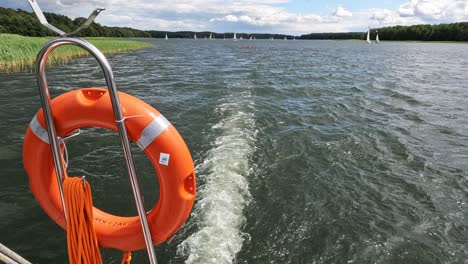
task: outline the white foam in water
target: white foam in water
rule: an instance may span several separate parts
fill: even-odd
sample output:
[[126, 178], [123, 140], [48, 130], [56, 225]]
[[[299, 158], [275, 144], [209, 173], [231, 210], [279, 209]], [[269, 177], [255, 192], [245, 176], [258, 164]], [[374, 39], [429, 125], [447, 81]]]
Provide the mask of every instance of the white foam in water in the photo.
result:
[[204, 185], [200, 186], [197, 195], [199, 199], [192, 218], [198, 225], [198, 230], [178, 246], [178, 255], [183, 255], [187, 257], [186, 263], [232, 263], [237, 253], [241, 250], [243, 242], [247, 234], [243, 233], [241, 229], [245, 219], [243, 211], [250, 199], [247, 177], [251, 171], [249, 162], [249, 158], [254, 148], [255, 134], [255, 123], [253, 111], [253, 102], [250, 94], [238, 94], [227, 99], [228, 103], [221, 104], [218, 109], [223, 118], [219, 123], [213, 126], [213, 131], [220, 133], [206, 159], [197, 169], [200, 178], [204, 178]]

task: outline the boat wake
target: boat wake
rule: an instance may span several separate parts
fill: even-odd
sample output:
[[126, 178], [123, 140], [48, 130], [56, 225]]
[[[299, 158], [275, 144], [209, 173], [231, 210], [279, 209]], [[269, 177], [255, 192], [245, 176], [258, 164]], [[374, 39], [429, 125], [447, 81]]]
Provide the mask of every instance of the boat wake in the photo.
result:
[[241, 228], [245, 221], [243, 211], [251, 198], [247, 178], [251, 171], [249, 161], [254, 149], [255, 133], [255, 123], [253, 109], [254, 102], [249, 91], [223, 99], [217, 110], [222, 120], [212, 127], [214, 133], [220, 134], [215, 141], [204, 162], [197, 167], [197, 173], [201, 183], [197, 195], [199, 199], [192, 216], [199, 229], [178, 246], [177, 253], [186, 257], [186, 263], [232, 263], [237, 253], [241, 250], [243, 242], [249, 235], [242, 232]]

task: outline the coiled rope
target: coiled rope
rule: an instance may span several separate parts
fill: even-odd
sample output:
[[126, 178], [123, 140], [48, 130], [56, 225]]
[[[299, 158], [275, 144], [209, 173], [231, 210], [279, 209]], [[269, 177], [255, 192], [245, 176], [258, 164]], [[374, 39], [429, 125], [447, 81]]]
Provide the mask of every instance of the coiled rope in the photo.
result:
[[66, 177], [63, 183], [64, 194], [66, 210], [67, 210], [67, 238], [69, 261], [70, 264], [103, 264], [96, 234], [94, 230], [94, 224], [92, 212], [93, 206], [90, 186], [88, 182], [78, 177]]
[[[94, 228], [94, 223], [92, 211], [93, 207], [91, 191], [89, 183], [83, 179], [76, 177], [66, 177], [63, 183], [64, 198], [67, 211], [67, 240], [69, 260], [69, 264], [103, 264], [96, 234]], [[128, 252], [124, 252], [121, 264], [131, 264], [131, 253], [129, 250]]]

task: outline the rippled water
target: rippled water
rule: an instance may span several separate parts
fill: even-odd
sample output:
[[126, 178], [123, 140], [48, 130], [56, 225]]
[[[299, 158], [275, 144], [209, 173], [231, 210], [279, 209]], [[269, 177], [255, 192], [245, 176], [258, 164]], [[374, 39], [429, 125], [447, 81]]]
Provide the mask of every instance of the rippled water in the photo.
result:
[[[154, 40], [155, 48], [110, 57], [119, 89], [143, 99], [161, 111], [179, 130], [191, 150], [197, 170], [198, 188], [197, 199], [192, 215], [173, 240], [155, 248], [160, 263], [466, 263], [468, 254], [468, 45], [424, 43], [383, 43], [379, 45], [339, 41], [252, 41]], [[35, 263], [63, 263], [67, 261], [65, 233], [43, 213], [30, 192], [21, 159], [23, 135], [31, 118], [40, 106], [34, 76], [30, 74], [0, 75], [0, 123], [2, 128], [0, 150], [0, 241]], [[116, 133], [98, 129], [88, 129], [78, 138], [68, 142], [71, 174], [87, 176], [92, 186], [95, 205], [114, 214], [136, 215]], [[104, 86], [102, 75], [91, 58], [83, 58], [71, 64], [49, 69], [49, 80], [53, 95], [78, 87]], [[155, 204], [158, 195], [157, 183], [148, 160], [134, 147], [146, 204]], [[120, 263], [120, 252], [104, 250], [105, 263]], [[146, 252], [134, 253], [134, 263], [146, 263]]]

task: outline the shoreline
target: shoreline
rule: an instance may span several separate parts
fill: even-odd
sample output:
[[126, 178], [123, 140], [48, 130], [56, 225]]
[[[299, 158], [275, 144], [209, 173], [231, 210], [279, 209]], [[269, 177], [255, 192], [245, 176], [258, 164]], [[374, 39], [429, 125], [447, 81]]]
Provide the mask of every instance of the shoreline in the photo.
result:
[[[468, 41], [443, 41], [415, 40], [380, 40], [380, 43], [384, 43], [387, 42], [392, 43], [396, 42], [407, 43], [430, 43], [449, 44], [468, 44]], [[341, 41], [345, 41], [362, 42], [366, 42], [366, 40], [356, 39], [329, 39], [327, 40]], [[372, 42], [375, 42], [375, 40], [372, 40]], [[320, 39], [314, 39], [317, 40], [322, 40]], [[314, 40], [312, 39], [307, 39], [310, 40]]]
[[[0, 34], [0, 74], [9, 74], [28, 71], [32, 69], [36, 61], [37, 54], [45, 43], [54, 37], [30, 37], [12, 34]], [[94, 45], [106, 55], [115, 54], [152, 47], [154, 46], [149, 43], [123, 38], [93, 37], [95, 38], [84, 38]], [[48, 61], [48, 65], [52, 65], [63, 64], [68, 62], [75, 58], [82, 57], [89, 55], [88, 51], [72, 46], [63, 46], [56, 49], [50, 56]]]

